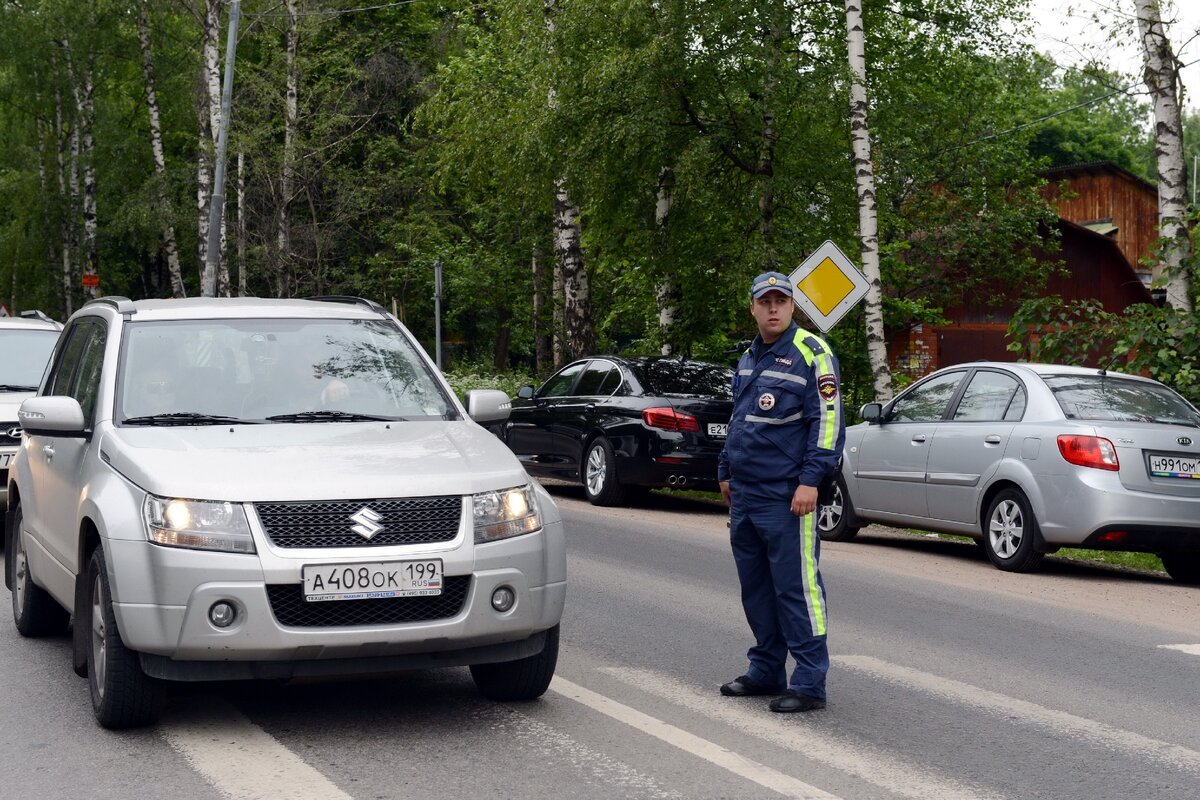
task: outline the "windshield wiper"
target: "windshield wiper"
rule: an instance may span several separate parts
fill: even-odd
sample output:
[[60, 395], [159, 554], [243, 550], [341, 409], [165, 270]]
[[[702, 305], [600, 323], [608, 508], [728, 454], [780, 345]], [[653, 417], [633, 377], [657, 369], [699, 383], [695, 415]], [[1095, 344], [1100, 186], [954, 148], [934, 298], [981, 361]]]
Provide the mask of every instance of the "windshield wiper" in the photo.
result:
[[123, 423], [129, 425], [146, 425], [150, 426], [159, 425], [167, 426], [176, 425], [206, 425], [229, 424], [259, 424], [253, 420], [246, 420], [230, 416], [208, 414], [196, 412], [170, 412], [126, 418]]
[[266, 417], [267, 421], [290, 422], [341, 422], [364, 421], [388, 421], [403, 420], [401, 417], [386, 416], [329, 410], [318, 410], [274, 415]]
[[39, 387], [37, 386], [22, 385], [16, 384], [0, 384], [0, 391], [7, 392], [36, 392]]

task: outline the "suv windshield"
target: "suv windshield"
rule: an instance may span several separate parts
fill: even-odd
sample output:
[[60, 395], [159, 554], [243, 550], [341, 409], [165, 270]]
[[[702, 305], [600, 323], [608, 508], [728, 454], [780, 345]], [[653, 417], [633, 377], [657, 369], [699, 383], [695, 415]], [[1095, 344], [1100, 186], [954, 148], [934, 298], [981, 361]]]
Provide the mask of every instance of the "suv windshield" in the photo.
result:
[[722, 399], [732, 399], [732, 384], [733, 370], [727, 367], [702, 362], [662, 359], [645, 362], [638, 371], [648, 393], [658, 395], [711, 396]]
[[8, 387], [5, 391], [36, 391], [44, 373], [52, 351], [60, 334], [54, 330], [19, 330], [7, 329], [0, 332], [0, 385]]
[[1174, 424], [1200, 427], [1200, 414], [1183, 398], [1170, 389], [1160, 384], [1098, 375], [1048, 375], [1044, 378], [1067, 418], [1071, 419]]
[[443, 419], [454, 414], [454, 407], [409, 341], [398, 329], [381, 320], [305, 319], [221, 319], [130, 323], [126, 326], [123, 357], [117, 397], [117, 418], [128, 424], [217, 424], [235, 421], [340, 422], [370, 419]]

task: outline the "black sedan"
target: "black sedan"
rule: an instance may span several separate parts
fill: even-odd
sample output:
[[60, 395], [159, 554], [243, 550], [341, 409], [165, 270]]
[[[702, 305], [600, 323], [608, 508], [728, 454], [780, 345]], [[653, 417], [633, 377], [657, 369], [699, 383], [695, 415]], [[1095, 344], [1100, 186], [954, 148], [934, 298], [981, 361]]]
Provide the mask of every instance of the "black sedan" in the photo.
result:
[[501, 435], [531, 475], [581, 481], [592, 504], [619, 505], [631, 491], [668, 486], [716, 490], [717, 458], [723, 446], [732, 410], [732, 368], [704, 362], [663, 357], [623, 358], [611, 356], [598, 356], [574, 361], [550, 377], [540, 388], [522, 387], [513, 401], [511, 415]]

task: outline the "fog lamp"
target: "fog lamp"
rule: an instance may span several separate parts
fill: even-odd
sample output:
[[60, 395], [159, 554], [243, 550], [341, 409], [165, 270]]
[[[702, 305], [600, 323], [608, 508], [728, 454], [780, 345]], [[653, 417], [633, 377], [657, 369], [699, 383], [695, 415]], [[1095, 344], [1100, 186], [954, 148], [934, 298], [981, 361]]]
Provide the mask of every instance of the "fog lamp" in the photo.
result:
[[231, 625], [234, 621], [236, 617], [236, 611], [231, 603], [224, 601], [220, 601], [213, 604], [209, 612], [209, 617], [212, 624], [219, 628], [225, 628]]
[[510, 587], [502, 586], [495, 589], [491, 598], [491, 604], [496, 611], [503, 613], [508, 611], [513, 607], [516, 597], [515, 593]]

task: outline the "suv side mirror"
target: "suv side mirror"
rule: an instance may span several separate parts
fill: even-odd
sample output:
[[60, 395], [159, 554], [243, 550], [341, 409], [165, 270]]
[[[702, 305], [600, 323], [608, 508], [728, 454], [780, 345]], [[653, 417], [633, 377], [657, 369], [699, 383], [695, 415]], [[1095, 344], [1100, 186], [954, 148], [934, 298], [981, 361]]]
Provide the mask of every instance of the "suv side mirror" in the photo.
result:
[[532, 399], [534, 395], [534, 387], [526, 385], [519, 388], [517, 392], [517, 397], [524, 400]]
[[485, 389], [471, 390], [466, 393], [466, 403], [468, 415], [476, 422], [482, 424], [487, 423], [500, 422], [508, 419], [511, 409], [511, 400], [504, 391]]
[[882, 420], [882, 404], [875, 402], [864, 404], [860, 411], [860, 415], [863, 420], [871, 424], [879, 424]]
[[81, 406], [76, 399], [68, 396], [39, 396], [24, 400], [18, 411], [18, 421], [23, 431], [29, 434], [80, 438], [86, 436], [86, 424]]

